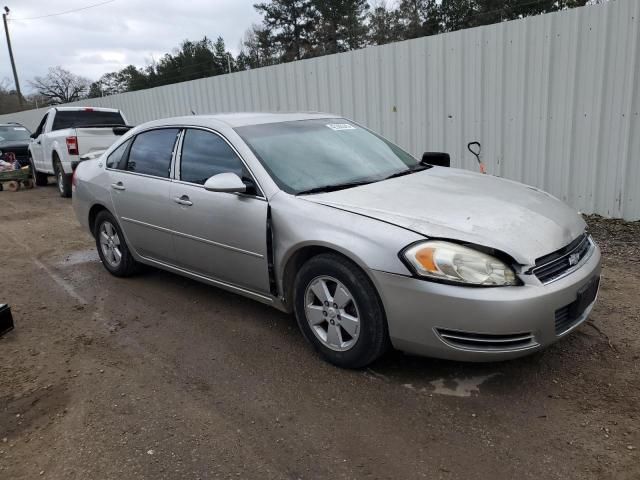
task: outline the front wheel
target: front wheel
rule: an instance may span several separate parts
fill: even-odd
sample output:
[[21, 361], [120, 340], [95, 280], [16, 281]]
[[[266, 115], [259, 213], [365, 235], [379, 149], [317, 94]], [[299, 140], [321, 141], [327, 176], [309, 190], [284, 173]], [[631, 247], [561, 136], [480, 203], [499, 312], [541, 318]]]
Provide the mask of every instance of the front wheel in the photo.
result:
[[32, 157], [30, 155], [29, 159], [34, 182], [36, 186], [46, 186], [48, 183], [48, 175], [37, 171]]
[[300, 328], [305, 337], [326, 360], [335, 365], [346, 368], [358, 368], [366, 366], [382, 355], [386, 351], [390, 344], [384, 311], [374, 286], [366, 275], [357, 265], [345, 258], [336, 254], [321, 254], [309, 260], [297, 274], [294, 289], [294, 311]]

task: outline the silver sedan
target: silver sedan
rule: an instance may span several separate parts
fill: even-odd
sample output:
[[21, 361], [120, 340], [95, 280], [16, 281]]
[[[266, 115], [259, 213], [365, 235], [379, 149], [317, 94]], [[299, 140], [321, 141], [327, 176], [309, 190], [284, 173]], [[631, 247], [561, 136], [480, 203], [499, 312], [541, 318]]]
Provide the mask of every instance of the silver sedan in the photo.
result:
[[304, 337], [326, 360], [343, 367], [361, 367], [374, 361], [391, 346], [409, 353], [459, 360], [480, 361], [509, 359], [533, 352], [567, 335], [589, 316], [599, 288], [600, 252], [578, 213], [547, 193], [515, 182], [447, 167], [447, 155], [426, 153], [421, 161], [375, 133], [351, 121], [326, 114], [255, 114], [180, 117], [150, 122], [131, 130], [98, 159], [82, 162], [75, 171], [73, 203], [79, 221], [94, 235], [103, 266], [116, 277], [132, 275], [140, 264], [151, 265], [244, 295], [287, 312], [294, 312]]

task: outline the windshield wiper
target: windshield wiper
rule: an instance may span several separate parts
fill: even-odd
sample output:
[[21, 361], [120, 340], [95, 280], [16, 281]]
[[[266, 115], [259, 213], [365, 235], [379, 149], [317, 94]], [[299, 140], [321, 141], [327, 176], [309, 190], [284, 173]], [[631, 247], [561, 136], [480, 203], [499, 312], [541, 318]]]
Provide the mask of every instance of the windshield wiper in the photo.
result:
[[338, 184], [321, 186], [302, 191], [297, 193], [297, 195], [304, 195], [308, 194], [329, 192], [334, 191], [341, 190], [363, 185], [369, 184], [375, 182], [370, 180], [362, 181], [350, 182]]
[[419, 164], [406, 170], [401, 171], [390, 175], [384, 178], [383, 180], [385, 180], [410, 174], [420, 171], [422, 171], [433, 167], [430, 165]]

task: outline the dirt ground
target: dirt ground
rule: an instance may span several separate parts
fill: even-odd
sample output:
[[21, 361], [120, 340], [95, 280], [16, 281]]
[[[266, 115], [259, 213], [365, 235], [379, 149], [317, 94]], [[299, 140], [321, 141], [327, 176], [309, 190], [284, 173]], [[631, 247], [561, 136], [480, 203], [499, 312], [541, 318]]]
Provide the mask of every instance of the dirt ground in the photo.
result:
[[225, 478], [286, 479], [345, 478], [639, 479], [640, 469], [640, 225], [590, 217], [593, 233], [605, 252], [601, 296], [590, 320], [572, 335], [543, 352], [519, 360], [490, 364], [467, 364], [412, 357], [394, 351], [363, 371], [345, 371], [324, 363], [306, 346], [293, 318], [256, 302], [167, 273], [151, 269], [131, 279], [112, 278], [99, 263], [92, 238], [77, 225], [69, 200], [60, 198], [52, 186], [14, 193], [0, 192], [0, 302], [10, 303], [17, 328], [0, 339], [0, 479], [198, 479]]

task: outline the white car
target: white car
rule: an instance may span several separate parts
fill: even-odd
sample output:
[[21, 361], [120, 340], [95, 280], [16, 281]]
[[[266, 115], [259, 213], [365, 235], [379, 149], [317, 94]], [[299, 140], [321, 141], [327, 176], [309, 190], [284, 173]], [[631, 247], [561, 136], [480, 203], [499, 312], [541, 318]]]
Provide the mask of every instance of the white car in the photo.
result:
[[80, 160], [81, 156], [104, 150], [114, 143], [118, 138], [129, 130], [126, 120], [121, 112], [116, 109], [87, 107], [54, 107], [47, 111], [36, 130], [31, 136], [31, 141], [29, 145], [29, 156], [37, 185], [47, 185], [48, 175], [55, 175], [61, 197], [71, 197], [71, 178], [73, 170]]

